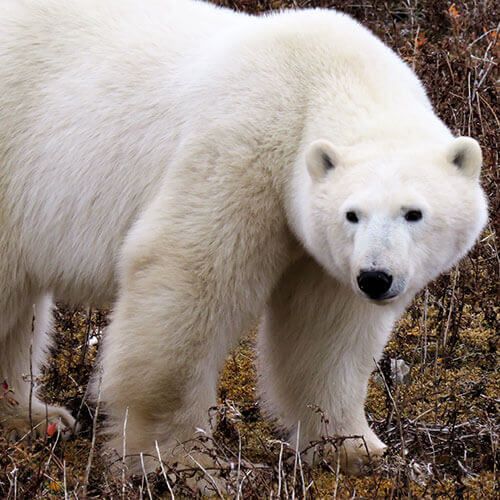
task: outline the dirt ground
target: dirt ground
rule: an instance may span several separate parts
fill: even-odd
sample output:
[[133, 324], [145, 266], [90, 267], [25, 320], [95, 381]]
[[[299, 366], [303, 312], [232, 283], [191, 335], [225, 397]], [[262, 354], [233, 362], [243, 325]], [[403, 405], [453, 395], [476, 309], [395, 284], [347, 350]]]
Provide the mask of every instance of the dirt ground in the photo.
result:
[[[498, 484], [499, 392], [498, 358], [500, 306], [498, 233], [499, 229], [499, 183], [498, 150], [499, 112], [496, 83], [500, 53], [499, 4], [491, 0], [446, 1], [442, 0], [369, 1], [365, 0], [314, 1], [230, 0], [214, 2], [231, 8], [254, 13], [283, 8], [334, 7], [355, 17], [377, 34], [415, 69], [424, 82], [436, 110], [456, 135], [469, 135], [479, 140], [484, 153], [483, 185], [488, 194], [491, 220], [473, 251], [451, 272], [430, 285], [417, 298], [397, 326], [380, 369], [387, 383], [372, 381], [365, 409], [372, 426], [389, 448], [386, 457], [364, 478], [349, 477], [340, 473], [326, 460], [314, 468], [302, 463], [277, 422], [267, 420], [260, 412], [253, 364], [255, 333], [249, 335], [229, 358], [220, 383], [218, 408], [213, 408], [216, 450], [221, 463], [234, 462], [234, 473], [215, 472], [242, 498], [405, 498], [492, 499], [500, 497]], [[61, 304], [56, 312], [56, 346], [43, 377], [37, 381], [47, 402], [55, 402], [71, 409], [83, 425], [80, 434], [64, 443], [57, 432], [34, 441], [22, 440], [11, 444], [0, 430], [0, 498], [190, 498], [194, 496], [185, 481], [191, 474], [203, 472], [181, 470], [171, 466], [145, 477], [126, 478], [109, 467], [101, 452], [98, 428], [102, 419], [86, 396], [87, 384], [106, 323], [106, 311], [74, 309]], [[395, 383], [389, 358], [403, 359], [411, 372], [403, 383]], [[199, 448], [208, 444], [200, 437]]]

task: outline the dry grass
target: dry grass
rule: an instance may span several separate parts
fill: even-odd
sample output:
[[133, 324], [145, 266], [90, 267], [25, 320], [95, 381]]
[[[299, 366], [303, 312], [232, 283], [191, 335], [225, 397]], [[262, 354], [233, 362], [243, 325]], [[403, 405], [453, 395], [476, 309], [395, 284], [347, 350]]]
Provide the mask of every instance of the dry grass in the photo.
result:
[[[499, 228], [498, 107], [494, 76], [498, 71], [500, 44], [498, 37], [498, 3], [487, 0], [449, 2], [441, 0], [371, 1], [305, 1], [229, 0], [216, 3], [256, 13], [272, 8], [330, 6], [349, 13], [373, 30], [413, 66], [425, 83], [435, 107], [455, 133], [475, 136], [483, 147], [485, 163], [482, 181], [490, 200], [491, 221], [474, 251], [454, 270], [431, 285], [415, 301], [399, 324], [387, 350], [387, 356], [403, 359], [411, 366], [411, 382], [399, 386], [391, 382], [389, 362], [380, 363], [388, 383], [384, 386], [371, 383], [366, 409], [374, 429], [391, 448], [380, 466], [363, 479], [341, 475], [326, 462], [313, 469], [303, 464], [276, 425], [262, 418], [255, 392], [253, 336], [248, 337], [229, 359], [220, 384], [220, 407], [213, 409], [217, 455], [234, 464], [234, 471], [225, 478], [240, 498], [452, 498], [498, 498], [500, 494], [496, 481], [499, 462], [498, 440], [499, 430], [498, 328], [500, 316], [498, 232]], [[89, 338], [99, 340], [107, 319], [103, 312], [84, 312], [60, 307], [57, 313], [57, 346], [41, 383], [46, 400], [63, 404], [79, 416], [83, 428], [80, 436], [63, 443], [57, 434], [34, 442], [9, 443], [0, 431], [0, 498], [141, 498], [193, 497], [193, 492], [184, 484], [187, 476], [204, 472], [159, 468], [156, 474], [130, 480], [111, 471], [99, 453], [99, 435], [95, 444], [96, 407], [86, 401], [85, 389], [99, 345], [89, 345]], [[196, 445], [203, 448], [206, 444], [201, 437]]]

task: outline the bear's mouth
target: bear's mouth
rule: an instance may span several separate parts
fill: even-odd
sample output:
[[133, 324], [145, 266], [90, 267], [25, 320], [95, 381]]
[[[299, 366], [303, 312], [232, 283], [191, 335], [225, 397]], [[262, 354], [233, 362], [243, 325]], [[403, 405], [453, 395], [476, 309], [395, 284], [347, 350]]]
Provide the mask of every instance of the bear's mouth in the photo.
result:
[[388, 304], [393, 302], [399, 298], [402, 292], [396, 291], [392, 291], [379, 297], [374, 298], [369, 296], [357, 287], [355, 289], [355, 293], [367, 301], [371, 303], [379, 305], [383, 305]]
[[392, 302], [401, 294], [399, 293], [392, 293], [385, 296], [384, 296], [374, 299], [376, 298], [370, 298], [365, 296], [369, 301], [376, 304], [381, 305], [387, 304]]

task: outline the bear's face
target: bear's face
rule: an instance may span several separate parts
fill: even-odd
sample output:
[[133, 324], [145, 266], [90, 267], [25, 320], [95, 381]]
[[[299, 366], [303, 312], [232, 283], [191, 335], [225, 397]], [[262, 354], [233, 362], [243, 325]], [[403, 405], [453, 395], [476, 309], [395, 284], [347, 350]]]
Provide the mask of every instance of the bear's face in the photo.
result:
[[439, 274], [448, 269], [469, 250], [486, 222], [487, 216], [486, 201], [478, 180], [482, 159], [478, 143], [471, 138], [457, 138], [444, 150], [423, 154], [418, 152], [386, 154], [383, 158], [360, 159], [357, 152], [337, 149], [326, 141], [317, 141], [310, 146], [306, 155], [306, 163], [311, 179], [308, 201], [307, 227], [305, 231], [305, 245], [316, 259], [338, 280], [351, 287], [357, 294], [380, 304], [411, 297]]

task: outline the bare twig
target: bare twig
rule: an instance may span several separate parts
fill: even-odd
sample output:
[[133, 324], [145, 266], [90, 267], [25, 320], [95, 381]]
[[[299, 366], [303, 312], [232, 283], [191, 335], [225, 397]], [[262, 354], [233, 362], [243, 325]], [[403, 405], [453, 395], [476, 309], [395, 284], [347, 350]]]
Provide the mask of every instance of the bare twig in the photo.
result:
[[92, 435], [91, 445], [90, 449], [82, 487], [82, 493], [83, 497], [87, 497], [87, 490], [91, 467], [95, 450], [95, 446], [97, 425], [97, 421], [99, 412], [101, 395], [102, 375], [99, 377], [98, 392], [96, 407], [93, 420]]
[[155, 440], [155, 445], [160, 465], [161, 471], [168, 489], [171, 496], [171, 500], [175, 500], [175, 497], [171, 486], [166, 473], [162, 458], [160, 452], [159, 446], [157, 440]]

